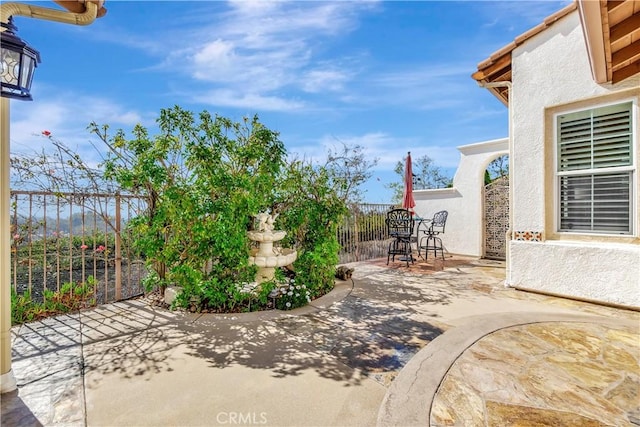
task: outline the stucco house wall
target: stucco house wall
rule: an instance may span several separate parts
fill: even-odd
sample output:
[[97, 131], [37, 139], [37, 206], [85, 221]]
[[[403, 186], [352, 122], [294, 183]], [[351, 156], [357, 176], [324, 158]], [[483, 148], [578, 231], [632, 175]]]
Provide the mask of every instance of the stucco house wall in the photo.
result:
[[[513, 286], [636, 307], [640, 307], [640, 233], [638, 185], [639, 152], [638, 147], [639, 130], [638, 103], [640, 96], [640, 73], [615, 85], [595, 83], [592, 76], [578, 11], [574, 11], [512, 51], [512, 89], [510, 95], [510, 107], [512, 111], [513, 152], [511, 156], [512, 222], [513, 240], [509, 244], [508, 274], [507, 283]], [[559, 113], [591, 108], [622, 100], [634, 101], [635, 135], [632, 150], [635, 156], [633, 230], [633, 235], [623, 237], [556, 232], [554, 160], [555, 153], [554, 116]]]
[[508, 139], [505, 138], [457, 147], [461, 154], [460, 161], [453, 180], [453, 187], [444, 189], [414, 190], [413, 194], [416, 205], [414, 209], [418, 216], [425, 218], [431, 218], [436, 211], [447, 210], [448, 214], [443, 243], [448, 252], [457, 254], [475, 256], [484, 256], [483, 191], [485, 170], [490, 162], [501, 155], [508, 154]]

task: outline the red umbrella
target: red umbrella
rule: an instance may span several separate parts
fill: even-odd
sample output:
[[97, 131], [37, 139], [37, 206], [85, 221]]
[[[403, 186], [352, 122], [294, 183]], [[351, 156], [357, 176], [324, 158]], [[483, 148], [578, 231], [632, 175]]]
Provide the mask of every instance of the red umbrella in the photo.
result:
[[413, 213], [413, 209], [415, 206], [415, 201], [413, 195], [413, 181], [412, 164], [411, 155], [409, 151], [406, 160], [404, 180], [403, 208], [407, 209]]

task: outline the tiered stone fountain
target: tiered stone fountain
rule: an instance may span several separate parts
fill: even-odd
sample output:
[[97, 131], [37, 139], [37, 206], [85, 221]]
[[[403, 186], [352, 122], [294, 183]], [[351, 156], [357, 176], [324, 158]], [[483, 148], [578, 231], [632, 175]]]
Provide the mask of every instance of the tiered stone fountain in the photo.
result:
[[286, 235], [286, 231], [273, 231], [273, 224], [276, 217], [266, 213], [261, 213], [257, 215], [258, 225], [257, 230], [249, 231], [248, 235], [251, 240], [258, 242], [259, 247], [252, 250], [249, 257], [249, 262], [258, 266], [258, 271], [256, 277], [256, 282], [260, 284], [266, 281], [272, 280], [274, 277], [275, 268], [286, 266], [294, 262], [297, 258], [297, 252], [292, 249], [274, 248], [274, 243], [283, 239]]

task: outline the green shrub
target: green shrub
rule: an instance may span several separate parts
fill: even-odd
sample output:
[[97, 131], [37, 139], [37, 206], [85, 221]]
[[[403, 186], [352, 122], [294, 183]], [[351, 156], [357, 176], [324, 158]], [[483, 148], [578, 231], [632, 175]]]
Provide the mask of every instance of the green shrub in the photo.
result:
[[85, 283], [71, 284], [73, 283], [65, 283], [61, 286], [60, 291], [44, 290], [44, 302], [39, 302], [34, 300], [29, 292], [18, 295], [12, 288], [11, 295], [11, 304], [12, 324], [19, 324], [32, 321], [59, 314], [75, 311], [95, 305], [94, 291], [96, 283], [94, 277], [90, 275]]
[[[304, 286], [313, 298], [332, 290], [339, 248], [336, 236], [338, 226], [347, 210], [346, 201], [356, 187], [368, 177], [368, 169], [373, 164], [364, 160], [360, 149], [345, 149], [343, 153], [330, 153], [327, 164], [317, 165], [296, 160], [287, 162], [287, 154], [278, 134], [264, 126], [256, 116], [237, 122], [204, 111], [197, 115], [177, 107], [162, 110], [158, 120], [159, 134], [151, 138], [146, 128], [139, 125], [134, 128], [129, 140], [121, 130], [110, 140], [94, 123], [93, 130], [111, 149], [105, 165], [105, 177], [117, 183], [122, 190], [140, 195], [146, 199], [147, 211], [127, 224], [136, 250], [143, 254], [154, 273], [145, 281], [146, 286], [157, 286], [162, 290], [171, 283], [183, 288], [173, 304], [191, 310], [238, 311], [267, 305], [267, 293], [278, 283], [263, 285], [258, 294], [243, 292], [240, 284], [253, 282], [257, 268], [247, 262], [251, 245], [247, 235], [257, 214], [266, 211], [280, 215], [276, 225], [289, 233], [283, 245], [298, 250], [296, 286]], [[282, 301], [297, 305], [306, 302], [306, 297], [297, 301]]]

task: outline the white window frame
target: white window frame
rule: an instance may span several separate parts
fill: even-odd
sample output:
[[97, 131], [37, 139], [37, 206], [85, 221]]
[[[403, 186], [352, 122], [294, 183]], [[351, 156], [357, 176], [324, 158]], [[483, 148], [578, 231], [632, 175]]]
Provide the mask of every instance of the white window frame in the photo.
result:
[[[639, 135], [637, 119], [638, 113], [638, 106], [636, 97], [602, 104], [598, 104], [587, 107], [559, 112], [553, 115], [553, 138], [554, 162], [553, 166], [554, 186], [554, 232], [560, 235], [579, 235], [629, 237], [637, 236], [637, 219], [636, 202], [638, 195], [637, 175], [638, 141]], [[584, 112], [627, 103], [631, 103], [631, 165], [614, 167], [582, 169], [567, 171], [559, 171], [559, 116], [575, 113]], [[629, 232], [619, 233], [594, 230], [581, 230], [569, 231], [560, 229], [561, 219], [560, 181], [563, 176], [591, 176], [610, 173], [622, 173], [630, 172], [629, 216], [630, 216]]]

